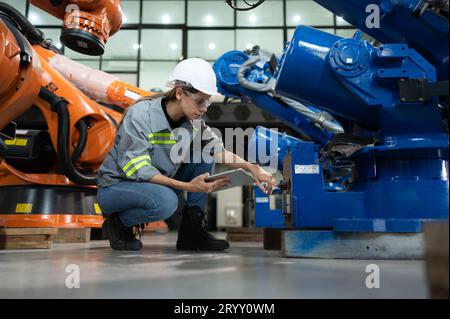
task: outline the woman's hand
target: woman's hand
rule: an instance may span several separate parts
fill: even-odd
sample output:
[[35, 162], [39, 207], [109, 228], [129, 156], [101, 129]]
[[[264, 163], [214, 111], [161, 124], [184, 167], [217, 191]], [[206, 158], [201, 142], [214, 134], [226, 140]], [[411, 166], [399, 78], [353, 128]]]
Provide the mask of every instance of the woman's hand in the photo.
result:
[[256, 178], [258, 182], [257, 183], [258, 187], [266, 194], [271, 194], [273, 190], [273, 188], [277, 186], [277, 185], [273, 176], [258, 165], [254, 164], [249, 170], [252, 175]]
[[205, 173], [203, 174], [198, 176], [191, 180], [188, 184], [187, 191], [192, 192], [202, 192], [209, 193], [221, 187], [228, 185], [229, 181], [230, 181], [228, 177], [221, 178], [213, 181], [211, 182], [206, 182], [205, 180], [209, 175], [209, 173]]

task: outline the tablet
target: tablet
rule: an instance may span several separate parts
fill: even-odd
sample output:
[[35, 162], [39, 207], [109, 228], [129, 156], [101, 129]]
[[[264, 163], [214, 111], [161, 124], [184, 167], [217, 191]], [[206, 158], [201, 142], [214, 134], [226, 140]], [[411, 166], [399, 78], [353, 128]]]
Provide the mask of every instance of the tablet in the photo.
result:
[[228, 185], [223, 187], [218, 188], [213, 191], [218, 191], [234, 187], [253, 184], [253, 183], [257, 182], [255, 178], [249, 173], [240, 167], [239, 169], [232, 170], [225, 172], [212, 175], [205, 179], [205, 182], [211, 182], [215, 180], [225, 176], [229, 177], [230, 181]]

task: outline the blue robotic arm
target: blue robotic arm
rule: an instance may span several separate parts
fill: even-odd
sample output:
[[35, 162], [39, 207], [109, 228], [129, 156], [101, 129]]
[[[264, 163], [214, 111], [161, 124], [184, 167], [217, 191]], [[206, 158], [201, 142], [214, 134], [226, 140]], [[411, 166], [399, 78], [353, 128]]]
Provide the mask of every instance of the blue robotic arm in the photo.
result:
[[[448, 80], [449, 49], [448, 44], [449, 39], [448, 26], [449, 0], [338, 0], [314, 0], [319, 4], [342, 18], [360, 30], [383, 43], [407, 43], [409, 47], [415, 50], [436, 68], [438, 81]], [[373, 23], [372, 17], [376, 19], [380, 18], [379, 23]]]
[[343, 132], [342, 126], [327, 113], [311, 106], [307, 106], [279, 95], [274, 95], [275, 73], [275, 68], [278, 62], [274, 56], [258, 49], [252, 54], [245, 53], [241, 51], [230, 51], [219, 58], [214, 65], [214, 69], [217, 75], [219, 92], [230, 98], [235, 98], [248, 99], [268, 113], [282, 120], [283, 122], [294, 130], [304, 135], [308, 136], [321, 145], [325, 145], [332, 137], [336, 133]]
[[[346, 135], [327, 132], [328, 136], [322, 139], [313, 129], [308, 132], [315, 142], [295, 141], [289, 144], [283, 165], [283, 212], [285, 226], [297, 228], [331, 228], [337, 231], [421, 232], [423, 220], [448, 218], [448, 133], [443, 124], [443, 111], [448, 100], [448, 86], [442, 85], [448, 78], [448, 18], [435, 11], [435, 6], [443, 1], [427, 1], [429, 9], [420, 0], [316, 0], [320, 4], [339, 15], [380, 42], [380, 47], [363, 40], [360, 31], [349, 40], [305, 26], [299, 26], [287, 46], [274, 72], [267, 72], [263, 66], [254, 65], [244, 73], [245, 81], [238, 77], [240, 68], [250, 57], [233, 51], [219, 59], [215, 67], [222, 92], [237, 96], [247, 96], [258, 106], [272, 113], [290, 126], [295, 126], [300, 130], [317, 128], [317, 123], [296, 108], [294, 103], [300, 102], [313, 112], [323, 110], [346, 121]], [[328, 188], [321, 156], [336, 153], [343, 155], [352, 165], [351, 178], [338, 190]], [[380, 29], [370, 29], [366, 23], [369, 13], [365, 10], [370, 3], [380, 8]], [[248, 82], [259, 84], [274, 83], [271, 91], [264, 91], [260, 85], [248, 86]], [[299, 126], [295, 121], [295, 116], [308, 119]]]

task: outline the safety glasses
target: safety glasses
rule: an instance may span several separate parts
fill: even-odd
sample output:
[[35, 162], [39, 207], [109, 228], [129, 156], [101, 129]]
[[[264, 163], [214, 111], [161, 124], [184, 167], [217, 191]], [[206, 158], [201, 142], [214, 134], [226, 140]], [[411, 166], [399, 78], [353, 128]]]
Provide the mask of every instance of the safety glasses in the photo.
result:
[[208, 108], [212, 103], [212, 101], [211, 100], [207, 100], [199, 97], [197, 97], [192, 93], [188, 91], [184, 90], [182, 91], [188, 96], [193, 98], [196, 104], [200, 109], [201, 107]]

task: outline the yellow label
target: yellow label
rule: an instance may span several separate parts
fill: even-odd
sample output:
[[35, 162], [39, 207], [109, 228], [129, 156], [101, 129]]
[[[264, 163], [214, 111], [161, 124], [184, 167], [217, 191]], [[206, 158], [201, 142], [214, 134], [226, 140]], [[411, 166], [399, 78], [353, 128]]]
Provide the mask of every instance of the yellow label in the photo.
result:
[[25, 146], [27, 146], [28, 140], [29, 139], [16, 139], [18, 138], [11, 140], [6, 140], [5, 143], [7, 145]]
[[100, 206], [99, 207], [98, 203], [94, 203], [94, 207], [96, 215], [97, 214], [101, 214], [102, 212]]
[[16, 146], [27, 146], [28, 140], [29, 139], [16, 139]]
[[16, 208], [16, 213], [31, 213], [32, 209], [32, 204], [26, 203], [17, 203]]

